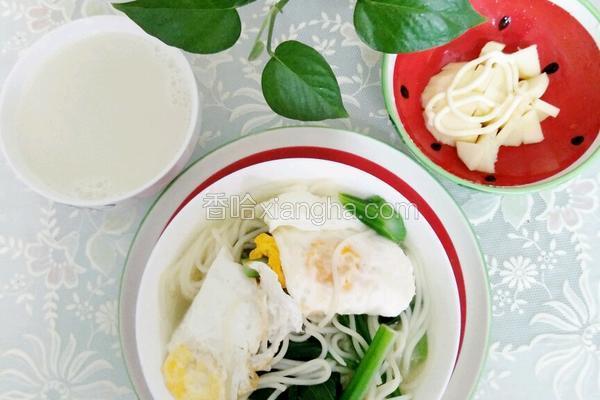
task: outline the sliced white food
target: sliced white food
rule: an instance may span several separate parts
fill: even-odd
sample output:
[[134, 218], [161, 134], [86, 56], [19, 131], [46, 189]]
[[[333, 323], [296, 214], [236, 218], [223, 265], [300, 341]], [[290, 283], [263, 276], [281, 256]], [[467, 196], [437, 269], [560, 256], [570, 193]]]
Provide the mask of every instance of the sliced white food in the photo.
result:
[[522, 114], [518, 114], [511, 117], [507, 123], [497, 136], [497, 143], [504, 146], [519, 146], [522, 144], [529, 144], [542, 142], [544, 138], [538, 114], [535, 110], [531, 109]]
[[[466, 104], [457, 107], [457, 109], [466, 115], [469, 116], [473, 115], [481, 103], [477, 101], [473, 101]], [[445, 108], [449, 104], [445, 98], [438, 101], [433, 105], [432, 109], [433, 113], [437, 114], [438, 113]], [[469, 97], [468, 95], [460, 95], [453, 97], [453, 99], [455, 104]]]
[[478, 139], [479, 136], [477, 135], [473, 135], [469, 136], [464, 136], [458, 137], [456, 138], [456, 142], [460, 142], [475, 143]]
[[505, 74], [502, 68], [498, 66], [494, 66], [492, 69], [491, 76], [488, 82], [487, 86], [484, 91], [484, 96], [490, 100], [500, 104], [504, 101], [508, 94], [506, 86], [506, 79]]
[[467, 167], [471, 171], [475, 170], [483, 157], [483, 149], [475, 143], [461, 142], [457, 142], [456, 145], [458, 156]]
[[495, 173], [495, 168], [494, 166], [497, 158], [499, 147], [494, 135], [482, 135], [476, 143], [457, 142], [456, 145], [459, 158], [463, 161], [469, 170], [490, 173]]
[[[483, 64], [479, 64], [471, 73], [470, 75], [466, 75], [470, 78], [470, 82], [474, 82], [479, 79], [486, 73], [486, 69]], [[491, 76], [490, 74], [486, 79], [482, 79], [479, 84], [474, 87], [473, 90], [478, 92], [483, 93], [489, 84]]]
[[[498, 124], [498, 129], [502, 129], [514, 115], [521, 115], [529, 108], [527, 105], [529, 99], [522, 97], [516, 98], [512, 95], [509, 95], [501, 105], [498, 114], [493, 118], [488, 121], [485, 125], [489, 126], [493, 124]], [[519, 102], [516, 106], [514, 104], [515, 100]], [[507, 119], [507, 114], [509, 115]]]
[[477, 141], [478, 136], [476, 135], [468, 136], [454, 137], [442, 134], [433, 126], [427, 125], [427, 128], [438, 142], [451, 146], [455, 146], [457, 141], [470, 142], [472, 143]]
[[526, 79], [534, 77], [540, 74], [541, 70], [537, 48], [537, 45], [533, 45], [523, 49], [522, 49], [512, 54], [512, 56], [517, 66], [519, 74], [519, 78]]
[[478, 166], [477, 165], [477, 170], [481, 172], [491, 173], [495, 173], [495, 164], [497, 160], [499, 148], [500, 147], [497, 143], [495, 135], [481, 135], [476, 144], [483, 147], [483, 156]]
[[426, 122], [426, 126], [428, 130], [437, 141], [444, 144], [452, 146], [455, 146], [455, 138], [445, 135], [441, 133], [432, 125]]
[[481, 128], [481, 124], [478, 122], [464, 119], [454, 114], [449, 112], [442, 116], [441, 122], [445, 128], [453, 132], [456, 132], [456, 134], [451, 134], [447, 132], [448, 136], [457, 137], [461, 137], [465, 135], [460, 132]]
[[546, 73], [541, 74], [527, 80], [523, 81], [526, 85], [524, 85], [524, 91], [533, 99], [538, 99], [543, 96], [547, 89], [549, 85], [549, 79]]
[[509, 120], [505, 125], [499, 132], [497, 136], [497, 141], [499, 145], [504, 146], [520, 146], [523, 142], [523, 131], [519, 129], [520, 125], [521, 113], [510, 118]]
[[547, 74], [541, 72], [537, 46], [533, 45], [510, 54], [504, 53], [505, 44], [491, 41], [481, 48], [480, 57], [467, 63], [452, 63], [443, 68], [439, 75], [432, 78], [423, 96], [424, 115], [427, 127], [436, 139], [443, 143], [456, 146], [459, 156], [470, 170], [493, 173], [500, 146], [515, 146], [541, 142], [544, 138], [540, 122], [550, 116], [557, 117], [560, 109], [540, 99], [546, 93], [550, 81]]
[[520, 126], [519, 129], [522, 130], [523, 140], [523, 144], [529, 144], [538, 143], [543, 141], [544, 137], [537, 112], [535, 110], [531, 110], [520, 117], [519, 122]]
[[539, 120], [542, 121], [546, 119], [549, 116], [556, 118], [560, 112], [559, 108], [540, 99], [536, 99], [532, 104], [533, 109], [538, 113]]
[[489, 41], [491, 42], [486, 43], [481, 50], [480, 55], [481, 56], [485, 55], [486, 54], [491, 53], [495, 51], [502, 51], [506, 46], [505, 44], [493, 41]]
[[422, 95], [421, 99], [423, 108], [425, 108], [428, 102], [437, 94], [446, 91], [451, 84], [458, 71], [467, 63], [464, 62], [460, 62], [456, 63], [450, 63], [443, 67], [441, 72], [431, 78]]

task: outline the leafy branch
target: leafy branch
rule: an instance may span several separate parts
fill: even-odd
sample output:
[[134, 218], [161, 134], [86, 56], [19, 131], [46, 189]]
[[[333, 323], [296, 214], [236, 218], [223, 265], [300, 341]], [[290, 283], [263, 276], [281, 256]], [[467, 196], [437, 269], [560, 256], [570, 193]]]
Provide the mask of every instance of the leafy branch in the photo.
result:
[[[279, 0], [269, 10], [259, 30], [248, 57], [250, 61], [256, 60], [266, 51], [269, 57], [262, 74], [262, 90], [266, 101], [273, 111], [285, 117], [305, 121], [317, 121], [332, 118], [343, 118], [349, 115], [344, 107], [339, 86], [332, 69], [323, 56], [313, 48], [300, 42], [291, 40], [282, 42], [273, 51], [272, 39], [277, 16], [282, 13], [289, 0]], [[468, 0], [357, 0], [353, 19], [355, 28], [362, 41], [375, 50], [388, 53], [406, 53], [423, 50], [444, 44], [463, 34], [466, 30], [483, 22], [484, 18], [474, 10]], [[168, 44], [192, 53], [209, 54], [225, 50], [236, 44], [241, 32], [241, 21], [237, 9], [257, 0], [136, 0], [127, 3], [113, 4], [115, 8], [123, 12], [147, 32]]]

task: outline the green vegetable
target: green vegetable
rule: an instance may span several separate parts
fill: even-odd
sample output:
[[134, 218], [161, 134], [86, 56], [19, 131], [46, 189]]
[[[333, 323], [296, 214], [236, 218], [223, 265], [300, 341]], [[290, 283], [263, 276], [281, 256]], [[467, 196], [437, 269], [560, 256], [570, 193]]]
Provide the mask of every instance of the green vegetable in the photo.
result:
[[460, 36], [468, 29], [482, 23], [485, 19], [474, 10], [468, 0], [357, 0], [354, 12], [354, 24], [359, 37], [372, 48], [385, 53], [406, 53], [418, 51], [442, 45]]
[[[419, 341], [415, 347], [411, 356], [410, 368], [409, 370], [410, 372], [408, 377], [405, 377], [406, 380], [410, 380], [414, 376], [419, 374], [420, 368], [423, 363], [427, 358], [428, 354], [428, 338], [426, 333]], [[391, 397], [395, 397], [403, 395], [401, 387], [398, 387], [391, 395]]]
[[243, 261], [242, 266], [242, 270], [247, 277], [252, 278], [259, 278], [260, 276], [260, 274], [255, 269], [248, 267]]
[[[307, 386], [292, 386], [279, 396], [277, 400], [334, 400], [338, 399], [338, 395], [341, 391], [340, 375], [337, 373], [333, 373], [327, 381], [319, 385]], [[267, 400], [274, 390], [271, 389], [261, 389], [252, 393], [249, 397], [250, 400]]]
[[337, 394], [340, 389], [341, 391], [340, 375], [337, 373], [333, 373], [327, 381], [319, 385], [307, 386], [292, 386], [287, 391], [287, 399], [292, 400], [335, 400], [338, 398]]
[[411, 356], [411, 360], [410, 367], [411, 371], [417, 368], [427, 359], [428, 353], [428, 337], [426, 333], [419, 341], [416, 346]]
[[397, 243], [403, 242], [406, 236], [406, 229], [401, 215], [396, 212], [391, 204], [387, 202], [381, 196], [374, 196], [364, 199], [359, 198], [345, 193], [340, 193], [339, 198], [345, 208], [354, 214], [359, 220], [379, 234]]
[[236, 8], [250, 3], [256, 0], [138, 0], [126, 3], [112, 4], [115, 8], [123, 12], [148, 33], [168, 44], [190, 52], [206, 54], [219, 52], [233, 46], [240, 36], [241, 30], [241, 21]]
[[396, 333], [392, 329], [385, 325], [380, 326], [371, 343], [347, 387], [341, 396], [341, 400], [363, 400], [366, 394], [376, 378], [379, 374], [379, 370], [385, 359], [392, 349], [393, 343], [396, 337]]
[[321, 354], [322, 348], [321, 344], [315, 337], [309, 337], [306, 341], [302, 342], [294, 342], [290, 341], [289, 344], [288, 349], [285, 355], [285, 358], [299, 361], [309, 361], [317, 358]]
[[314, 49], [300, 42], [291, 40], [283, 42], [278, 46], [264, 69], [262, 76], [262, 90], [268, 104], [275, 112], [285, 117], [305, 121], [314, 121], [332, 118], [348, 117], [348, 115], [343, 105], [340, 89], [333, 71], [325, 59]]
[[366, 314], [361, 314], [359, 315], [355, 315], [356, 330], [365, 340], [369, 345], [372, 341], [372, 339], [369, 332], [368, 324], [368, 320], [369, 316]]

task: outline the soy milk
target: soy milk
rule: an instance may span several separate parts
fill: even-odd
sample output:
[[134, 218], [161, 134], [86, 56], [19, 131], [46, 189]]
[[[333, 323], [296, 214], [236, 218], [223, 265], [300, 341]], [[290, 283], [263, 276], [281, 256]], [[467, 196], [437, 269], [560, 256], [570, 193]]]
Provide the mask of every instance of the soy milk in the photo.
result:
[[175, 60], [176, 50], [154, 43], [134, 34], [124, 33], [101, 33], [84, 38], [66, 46], [45, 60], [27, 82], [16, 107], [17, 149], [31, 175], [49, 190], [84, 200], [97, 200], [114, 198], [138, 189], [162, 173], [175, 162], [190, 132], [192, 95], [190, 87]]

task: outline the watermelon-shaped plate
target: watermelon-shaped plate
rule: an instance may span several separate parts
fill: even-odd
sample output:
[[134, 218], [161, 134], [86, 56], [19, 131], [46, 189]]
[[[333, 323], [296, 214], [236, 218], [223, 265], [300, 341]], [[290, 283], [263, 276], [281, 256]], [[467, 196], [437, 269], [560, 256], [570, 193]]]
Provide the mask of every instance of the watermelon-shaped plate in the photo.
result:
[[[487, 191], [522, 192], [537, 190], [564, 181], [576, 173], [593, 158], [599, 154], [600, 104], [600, 53], [597, 45], [600, 35], [600, 12], [586, 1], [566, 0], [516, 0], [512, 1], [472, 0], [473, 7], [487, 18], [485, 22], [446, 45], [429, 50], [410, 54], [386, 55], [383, 66], [383, 89], [388, 111], [402, 138], [417, 158], [426, 166], [460, 184]], [[454, 147], [439, 144], [426, 128], [421, 103], [421, 94], [432, 76], [438, 73], [443, 66], [451, 62], [471, 60], [477, 58], [483, 45], [491, 40], [505, 43], [507, 53], [537, 43], [542, 68], [550, 73], [550, 86], [542, 98], [562, 110], [557, 118], [549, 118], [542, 123], [544, 142], [516, 147], [501, 147], [496, 165], [496, 171], [493, 175], [469, 170], [458, 157]]]

